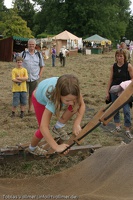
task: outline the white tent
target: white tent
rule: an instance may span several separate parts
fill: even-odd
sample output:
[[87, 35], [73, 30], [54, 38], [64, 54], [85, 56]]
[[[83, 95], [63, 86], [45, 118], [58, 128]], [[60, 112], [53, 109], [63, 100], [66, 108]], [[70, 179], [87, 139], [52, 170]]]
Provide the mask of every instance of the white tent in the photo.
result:
[[66, 46], [69, 50], [71, 50], [71, 46], [72, 47], [74, 43], [77, 44], [78, 47], [78, 40], [81, 38], [79, 38], [73, 34], [65, 30], [65, 31], [62, 32], [57, 35], [56, 35], [51, 39], [55, 41], [53, 42], [56, 43], [56, 48], [57, 54], [59, 53], [60, 49], [62, 46]]

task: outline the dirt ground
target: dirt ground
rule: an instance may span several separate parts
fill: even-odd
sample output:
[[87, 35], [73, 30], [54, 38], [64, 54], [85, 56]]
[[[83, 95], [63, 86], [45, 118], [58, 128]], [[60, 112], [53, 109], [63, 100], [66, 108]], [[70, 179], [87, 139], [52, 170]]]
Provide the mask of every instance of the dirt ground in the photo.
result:
[[[69, 155], [61, 157], [59, 156], [48, 159], [44, 158], [38, 160], [34, 159], [30, 160], [25, 159], [21, 160], [12, 158], [9, 163], [8, 161], [4, 162], [0, 158], [0, 191], [1, 199], [51, 199], [82, 199], [99, 200], [132, 199], [133, 193], [131, 175], [133, 171], [132, 168], [132, 156], [130, 160], [133, 145], [124, 134], [124, 126], [122, 133], [113, 132], [114, 128], [113, 120], [105, 127], [101, 125], [84, 138], [84, 145], [89, 144], [93, 145], [98, 144], [103, 145], [100, 149], [95, 151], [91, 156], [89, 152], [85, 154], [81, 152], [73, 156], [69, 156]], [[103, 54], [84, 55], [80, 54], [75, 57], [67, 57], [66, 66], [61, 68], [58, 58], [57, 59], [55, 68], [51, 68], [51, 58], [45, 61], [46, 65], [42, 79], [53, 76], [59, 76], [65, 73], [72, 73], [78, 76], [81, 85], [81, 89], [86, 105], [86, 111], [82, 121], [82, 125], [86, 124], [102, 107], [106, 107], [105, 101], [106, 89], [110, 71], [110, 67], [114, 62], [114, 51]], [[38, 126], [34, 113], [31, 115], [27, 114], [27, 108], [23, 119], [19, 119], [19, 107], [17, 111], [17, 115], [13, 120], [10, 116], [11, 112], [12, 94], [11, 89], [12, 85], [11, 76], [11, 71], [16, 64], [13, 62], [0, 62], [0, 128], [0, 147], [13, 146], [19, 144], [29, 143], [34, 133]], [[69, 133], [71, 132], [73, 120], [71, 120], [66, 127]], [[55, 122], [55, 118], [53, 117], [50, 128], [52, 128]], [[123, 123], [123, 115], [121, 111], [121, 118]], [[19, 195], [15, 197], [7, 195]], [[125, 141], [126, 145], [123, 144]]]

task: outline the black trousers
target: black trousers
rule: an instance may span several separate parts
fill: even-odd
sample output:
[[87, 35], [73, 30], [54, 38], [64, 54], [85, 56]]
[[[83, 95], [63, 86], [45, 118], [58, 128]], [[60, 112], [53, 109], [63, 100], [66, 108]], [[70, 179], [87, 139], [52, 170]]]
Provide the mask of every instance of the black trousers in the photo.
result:
[[66, 57], [60, 57], [60, 62], [63, 67], [65, 66], [66, 61]]

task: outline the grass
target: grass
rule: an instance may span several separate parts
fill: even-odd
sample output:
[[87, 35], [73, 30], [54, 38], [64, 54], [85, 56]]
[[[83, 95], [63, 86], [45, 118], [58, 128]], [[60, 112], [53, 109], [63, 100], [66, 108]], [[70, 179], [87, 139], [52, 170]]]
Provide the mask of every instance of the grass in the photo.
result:
[[[56, 67], [52, 67], [52, 62], [51, 58], [45, 61], [45, 69], [41, 80], [50, 77], [55, 76], [59, 76], [66, 73], [72, 73], [78, 76], [80, 82], [81, 92], [83, 95], [86, 106], [86, 111], [82, 121], [82, 126], [88, 123], [97, 112], [102, 108], [106, 108], [105, 99], [106, 93], [106, 89], [110, 73], [110, 68], [114, 61], [114, 57], [115, 51], [104, 54], [99, 54], [85, 55], [79, 54], [75, 57], [67, 57], [66, 63], [66, 67], [61, 67], [58, 58], [56, 61]], [[16, 63], [12, 62], [0, 62], [0, 89], [1, 93], [0, 104], [0, 116], [1, 114], [0, 123], [1, 130], [0, 133], [0, 147], [11, 146], [18, 144], [30, 143], [32, 137], [34, 133], [38, 127], [35, 115], [28, 115], [27, 110], [23, 119], [19, 119], [19, 106], [17, 112], [17, 116], [13, 119], [10, 117], [11, 113], [12, 94], [11, 87], [12, 89], [11, 72]], [[0, 167], [0, 177], [14, 177], [37, 176], [43, 175], [52, 174], [70, 167], [76, 164], [82, 160], [89, 155], [89, 151], [88, 154], [84, 154], [80, 153], [72, 157], [71, 156], [59, 157], [47, 159], [35, 160], [28, 160], [26, 159], [18, 163], [18, 160], [12, 159], [13, 162], [1, 162]], [[120, 144], [123, 139], [124, 141], [123, 135], [114, 134], [110, 132], [110, 127], [103, 128], [100, 126], [84, 138], [84, 144], [100, 144], [103, 146], [109, 146], [116, 145]], [[73, 120], [70, 120], [66, 127], [67, 131], [70, 133], [72, 129]], [[56, 121], [54, 116], [51, 121], [50, 128], [52, 128]], [[123, 122], [123, 116], [121, 113], [122, 117]], [[111, 123], [113, 124], [113, 120]]]

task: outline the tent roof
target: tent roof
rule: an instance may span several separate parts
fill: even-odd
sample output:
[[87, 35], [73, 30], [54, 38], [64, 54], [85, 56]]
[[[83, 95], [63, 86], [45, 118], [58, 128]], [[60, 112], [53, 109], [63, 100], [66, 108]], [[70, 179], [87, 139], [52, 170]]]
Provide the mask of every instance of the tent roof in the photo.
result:
[[59, 40], [69, 40], [67, 39], [74, 40], [79, 40], [79, 38], [71, 33], [65, 30], [66, 31], [64, 31], [57, 35], [52, 38], [52, 39]]
[[98, 42], [102, 42], [103, 41], [108, 42], [109, 40], [100, 36], [96, 34], [83, 40], [85, 42], [92, 42], [92, 41], [97, 43]]

